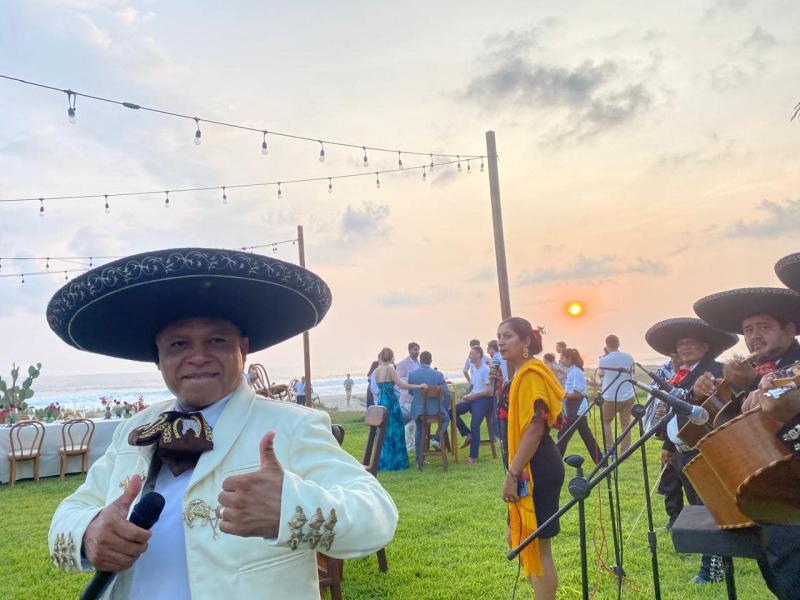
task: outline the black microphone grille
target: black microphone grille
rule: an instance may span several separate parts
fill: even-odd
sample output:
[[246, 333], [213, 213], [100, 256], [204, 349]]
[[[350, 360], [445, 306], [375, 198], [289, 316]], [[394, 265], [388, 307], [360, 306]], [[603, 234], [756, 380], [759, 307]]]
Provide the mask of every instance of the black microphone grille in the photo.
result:
[[130, 521], [141, 528], [149, 530], [158, 520], [165, 504], [165, 500], [163, 496], [156, 492], [149, 492], [135, 505], [130, 517]]

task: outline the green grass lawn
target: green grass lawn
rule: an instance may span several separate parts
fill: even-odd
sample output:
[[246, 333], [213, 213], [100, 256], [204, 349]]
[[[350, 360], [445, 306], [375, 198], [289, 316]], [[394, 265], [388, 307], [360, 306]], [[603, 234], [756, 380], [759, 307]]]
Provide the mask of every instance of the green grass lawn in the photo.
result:
[[[488, 447], [483, 447], [478, 465], [465, 466], [463, 449], [460, 454], [461, 461], [444, 473], [437, 458], [420, 473], [414, 469], [395, 473], [381, 473], [379, 479], [393, 497], [401, 514], [396, 536], [387, 550], [389, 573], [379, 573], [375, 556], [345, 562], [344, 598], [351, 599], [496, 599], [511, 598], [518, 567], [505, 559], [505, 506], [499, 495], [504, 473], [500, 459], [492, 460]], [[13, 488], [0, 486], [0, 600], [77, 598], [90, 575], [67, 575], [50, 564], [46, 541], [50, 518], [60, 500], [79, 486], [84, 477], [72, 474], [63, 483], [57, 478], [20, 482]], [[622, 465], [619, 481], [624, 545], [624, 566], [628, 576], [622, 597], [653, 598], [653, 592], [645, 515], [636, 521], [645, 504], [639, 454]], [[662, 596], [666, 599], [725, 598], [724, 584], [693, 586], [688, 583], [699, 567], [699, 555], [676, 555], [664, 527], [666, 520], [661, 496], [653, 495]], [[577, 508], [561, 518], [561, 533], [553, 542], [560, 579], [559, 598], [580, 598], [580, 568]], [[594, 534], [601, 541], [598, 498], [601, 502], [609, 552], [608, 564], [614, 564], [605, 485], [599, 486], [587, 502], [590, 589], [597, 586], [596, 598], [616, 598], [615, 579], [598, 567], [597, 553], [591, 539]], [[743, 600], [771, 599], [754, 560], [735, 560], [738, 597]], [[368, 435], [360, 414], [332, 412], [332, 420], [346, 427], [345, 449], [360, 459]], [[660, 445], [651, 441], [648, 446], [651, 486], [657, 477]], [[525, 578], [520, 578], [517, 598], [533, 597]], [[570, 452], [584, 452], [579, 435], [572, 439]], [[571, 499], [565, 484], [561, 502]], [[567, 479], [573, 475], [567, 466]]]

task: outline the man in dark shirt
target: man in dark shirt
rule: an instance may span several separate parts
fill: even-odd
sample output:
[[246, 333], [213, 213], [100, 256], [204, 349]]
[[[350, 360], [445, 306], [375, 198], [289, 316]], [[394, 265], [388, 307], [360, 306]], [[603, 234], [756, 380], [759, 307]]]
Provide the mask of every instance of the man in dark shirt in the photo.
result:
[[[742, 390], [751, 394], [745, 402], [745, 406], [752, 406], [758, 399], [758, 394], [753, 394], [759, 387], [762, 377], [800, 361], [800, 344], [796, 341], [797, 325], [800, 321], [800, 294], [781, 288], [743, 288], [714, 294], [701, 299], [694, 306], [696, 313], [709, 323], [725, 331], [743, 334], [748, 351], [759, 354], [755, 366], [737, 361], [729, 361], [724, 368], [725, 378], [734, 390]], [[798, 600], [800, 596], [800, 526], [786, 525], [763, 525], [761, 531], [764, 555], [758, 562], [769, 589], [781, 600]], [[693, 392], [697, 398], [705, 398], [713, 392], [716, 381], [711, 373], [706, 373], [694, 383]]]

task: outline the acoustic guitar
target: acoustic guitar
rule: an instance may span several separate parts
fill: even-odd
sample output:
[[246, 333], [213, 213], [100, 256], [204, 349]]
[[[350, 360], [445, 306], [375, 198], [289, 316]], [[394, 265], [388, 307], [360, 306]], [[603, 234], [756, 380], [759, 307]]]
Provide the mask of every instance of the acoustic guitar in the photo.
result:
[[722, 529], [733, 529], [753, 526], [754, 522], [740, 511], [736, 504], [735, 497], [730, 494], [710, 465], [703, 454], [698, 454], [684, 467], [683, 471], [690, 481], [717, 524]]
[[[746, 396], [746, 392], [735, 392], [724, 378], [716, 387], [714, 391], [701, 405], [709, 414], [709, 420], [701, 426], [687, 421], [678, 431], [678, 436], [683, 443], [692, 448], [696, 446], [701, 439], [715, 428], [737, 416], [741, 411], [741, 405]], [[753, 353], [740, 361], [740, 364], [752, 366], [760, 360], [759, 353]]]
[[[762, 411], [759, 406], [725, 423], [702, 438], [698, 444], [698, 448], [730, 497], [734, 498], [741, 513], [756, 522], [767, 523], [800, 524], [800, 461], [777, 439], [776, 434], [781, 424]], [[766, 393], [778, 399], [788, 391], [797, 389], [800, 384], [800, 373], [791, 377], [777, 378], [773, 381], [780, 386]], [[709, 498], [712, 504], [715, 498]]]

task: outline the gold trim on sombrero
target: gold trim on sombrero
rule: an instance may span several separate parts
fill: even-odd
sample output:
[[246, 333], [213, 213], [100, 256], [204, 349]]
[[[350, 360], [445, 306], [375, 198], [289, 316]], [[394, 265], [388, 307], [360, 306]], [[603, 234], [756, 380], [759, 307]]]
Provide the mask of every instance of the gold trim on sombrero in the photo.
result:
[[651, 326], [645, 334], [645, 341], [656, 351], [667, 356], [676, 351], [677, 340], [686, 337], [696, 339], [709, 345], [709, 354], [715, 357], [736, 344], [739, 340], [734, 334], [716, 329], [701, 319], [694, 317], [680, 317], [660, 321]]
[[800, 292], [800, 252], [783, 257], [777, 262], [774, 268], [777, 276], [786, 286], [796, 292]]
[[742, 321], [746, 318], [760, 314], [775, 316], [800, 323], [800, 294], [785, 288], [762, 287], [754, 288], [740, 288], [712, 294], [698, 300], [693, 307], [696, 314], [711, 326], [730, 333], [742, 334]]

